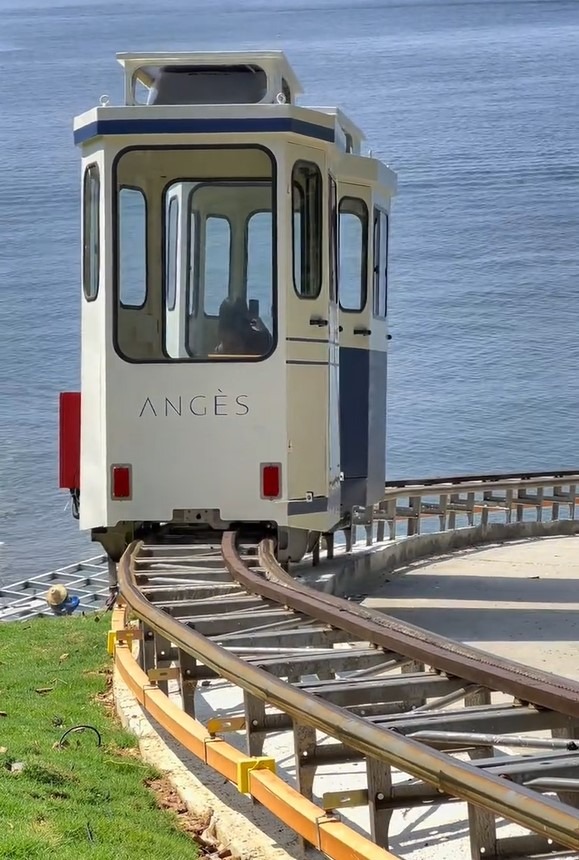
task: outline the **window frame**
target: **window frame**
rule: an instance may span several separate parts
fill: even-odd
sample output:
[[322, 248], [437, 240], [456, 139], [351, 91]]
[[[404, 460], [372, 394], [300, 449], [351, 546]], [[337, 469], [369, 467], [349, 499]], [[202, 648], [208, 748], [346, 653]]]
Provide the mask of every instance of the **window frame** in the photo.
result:
[[[299, 157], [293, 164], [290, 178], [291, 196], [291, 226], [292, 248], [292, 278], [294, 290], [299, 299], [308, 300], [315, 300], [319, 298], [322, 292], [324, 280], [323, 276], [324, 268], [323, 262], [324, 254], [324, 178], [320, 166], [314, 161]], [[314, 168], [319, 182], [319, 191], [316, 202], [316, 215], [318, 219], [318, 223], [317, 286], [317, 291], [311, 294], [305, 293], [298, 289], [296, 280], [295, 249], [296, 230], [295, 225], [295, 213], [306, 212], [306, 196], [301, 185], [295, 181], [295, 174], [298, 167], [303, 165]], [[300, 285], [302, 280], [306, 250], [306, 245], [304, 241], [306, 230], [304, 217], [302, 217], [300, 227], [300, 238], [301, 262]], [[294, 193], [297, 186], [302, 198], [302, 210], [294, 210]], [[309, 282], [313, 279], [310, 273]], [[314, 247], [313, 243], [310, 247]]]
[[[198, 250], [200, 241], [199, 218], [198, 214], [192, 212], [188, 199], [187, 204], [187, 269], [186, 292], [186, 324], [188, 332], [189, 320], [198, 316], [199, 308], [198, 270], [194, 272], [196, 278], [192, 278], [192, 270], [191, 261], [198, 258]], [[192, 247], [192, 228], [194, 225], [193, 245], [195, 246], [193, 250], [193, 256], [191, 255]]]
[[[389, 241], [389, 218], [388, 213], [382, 206], [374, 205], [373, 234], [373, 292], [372, 313], [374, 319], [387, 320], [388, 288], [388, 263]], [[385, 222], [385, 247], [386, 251], [385, 255], [386, 259], [382, 261], [381, 257], [382, 247], [382, 226]], [[381, 313], [381, 304], [383, 304], [384, 313]], [[379, 287], [383, 286], [383, 293]]]
[[[140, 187], [131, 185], [121, 185], [114, 197], [113, 228], [114, 237], [113, 242], [114, 265], [115, 299], [115, 333], [118, 320], [116, 312], [116, 299], [123, 310], [143, 310], [147, 304], [149, 295], [149, 231], [148, 202], [145, 193]], [[123, 303], [121, 299], [120, 278], [119, 229], [120, 195], [123, 190], [131, 190], [139, 192], [144, 202], [145, 226], [145, 243], [144, 247], [145, 263], [145, 292], [143, 301], [140, 305]]]
[[[251, 177], [246, 180], [229, 178], [214, 181], [208, 180], [199, 181], [187, 194], [187, 218], [188, 236], [187, 255], [188, 263], [191, 261], [191, 225], [195, 220], [195, 229], [194, 240], [195, 246], [193, 259], [199, 258], [200, 244], [200, 219], [199, 214], [193, 212], [191, 204], [192, 195], [202, 187], [219, 185], [234, 186], [240, 183], [247, 185], [269, 185], [271, 189], [272, 201], [272, 208], [251, 210], [244, 223], [244, 244], [247, 249], [247, 231], [248, 223], [255, 214], [262, 213], [272, 214], [272, 255], [272, 307], [277, 317], [277, 215], [276, 211], [277, 203], [273, 181], [268, 178]], [[187, 300], [186, 332], [189, 332], [190, 319], [198, 317], [200, 308], [199, 293], [199, 280], [200, 272], [196, 271], [196, 278], [191, 279], [191, 266], [188, 264], [186, 290]], [[228, 222], [229, 228], [229, 264], [228, 297], [230, 296], [231, 280], [234, 246], [231, 220], [226, 215], [210, 215]], [[189, 179], [174, 179], [163, 189], [164, 196], [168, 187], [176, 182], [196, 182]], [[247, 254], [245, 254], [243, 264], [243, 279], [247, 285]], [[220, 314], [207, 314], [203, 306], [204, 319], [217, 319]], [[257, 150], [264, 148], [256, 145]]]
[[[92, 302], [97, 299], [100, 287], [100, 265], [101, 249], [100, 226], [101, 190], [100, 167], [96, 161], [87, 165], [83, 174], [82, 207], [82, 284], [84, 299], [88, 302]], [[94, 175], [97, 189], [96, 196], [97, 200], [96, 211], [96, 227], [92, 220], [92, 198], [89, 192], [89, 184]], [[90, 266], [92, 260], [95, 281], [93, 293], [90, 273]], [[93, 242], [96, 236], [96, 246]]]
[[[164, 245], [165, 255], [164, 275], [165, 285], [165, 312], [172, 312], [176, 309], [177, 303], [177, 288], [178, 278], [177, 278], [179, 254], [179, 237], [180, 201], [178, 196], [174, 196], [170, 199], [168, 210], [164, 216], [166, 222], [163, 229], [166, 241]], [[171, 246], [171, 214], [173, 207], [175, 203], [176, 217], [175, 224], [174, 247]], [[169, 283], [169, 275], [171, 259], [174, 267], [172, 283]]]
[[329, 171], [328, 176], [328, 241], [329, 263], [328, 283], [329, 285], [329, 302], [338, 303], [339, 289], [339, 235], [338, 212], [338, 188], [337, 181], [333, 174]]
[[[203, 180], [198, 183], [196, 187], [190, 190], [187, 195], [187, 261], [191, 262], [191, 230], [194, 220], [195, 224], [194, 242], [196, 246], [192, 259], [199, 258], [200, 242], [200, 219], [198, 213], [193, 213], [191, 205], [191, 199], [194, 193], [205, 185], [214, 185], [218, 183]], [[193, 284], [191, 277], [191, 266], [187, 266], [186, 300], [187, 317], [197, 317], [199, 313], [199, 293], [198, 272]], [[251, 210], [244, 225], [244, 237], [245, 247], [247, 247], [247, 231], [248, 223], [255, 214], [262, 213], [271, 214], [273, 220], [276, 216], [275, 209], [277, 202], [274, 198], [274, 189], [272, 183], [272, 209], [259, 209]], [[230, 178], [218, 182], [222, 185], [234, 185], [242, 181], [246, 184], [270, 184], [270, 180], [266, 178], [257, 178], [253, 177], [247, 182]], [[217, 217], [228, 221], [230, 229], [230, 246], [228, 296], [230, 291], [233, 250], [231, 223], [230, 219], [225, 215], [217, 216], [213, 215], [209, 217]], [[247, 253], [244, 258], [243, 279], [247, 284]], [[277, 276], [277, 251], [275, 258], [275, 271], [272, 267], [272, 274], [275, 280]], [[203, 308], [204, 316], [209, 319], [215, 319], [218, 315], [206, 314]], [[195, 180], [182, 179], [172, 181], [171, 185], [179, 181], [186, 182]], [[274, 240], [273, 223], [272, 225], [272, 243]]]
[[382, 214], [385, 225], [385, 258], [383, 262], [383, 269], [382, 274], [384, 291], [383, 304], [383, 317], [379, 318], [386, 320], [388, 315], [388, 286], [390, 237], [390, 221], [389, 214], [385, 209], [381, 209]]
[[[341, 301], [340, 278], [338, 294], [340, 311], [346, 313], [362, 313], [366, 308], [368, 300], [368, 261], [369, 239], [369, 208], [367, 202], [362, 198], [347, 194], [340, 198], [338, 208], [338, 223], [341, 224], [340, 219], [342, 212], [342, 204], [346, 201], [352, 201], [357, 205], [361, 204], [363, 212], [363, 217], [358, 213], [352, 210], [347, 210], [345, 214], [353, 215], [360, 221], [362, 236], [360, 283], [360, 306], [356, 308], [348, 308], [343, 306]], [[341, 225], [339, 230], [340, 244], [341, 242]]]
[[[112, 178], [113, 266], [112, 299], [113, 304], [112, 335], [113, 346], [118, 357], [126, 363], [140, 365], [215, 364], [253, 364], [269, 359], [277, 350], [279, 338], [278, 259], [279, 218], [278, 199], [278, 166], [274, 152], [263, 144], [251, 143], [224, 143], [220, 144], [173, 144], [133, 145], [125, 147], [115, 155], [112, 165]], [[192, 151], [209, 151], [255, 150], [263, 152], [268, 158], [271, 168], [271, 175], [256, 177], [223, 176], [212, 180], [205, 177], [198, 182], [267, 182], [271, 188], [272, 210], [273, 221], [272, 226], [272, 311], [273, 319], [272, 344], [269, 352], [258, 356], [231, 357], [225, 356], [218, 359], [188, 356], [173, 358], [163, 354], [153, 358], [137, 358], [125, 355], [119, 342], [119, 307], [126, 308], [119, 301], [118, 262], [119, 258], [118, 193], [122, 187], [134, 187], [142, 193], [145, 198], [147, 217], [147, 301], [149, 297], [148, 238], [148, 202], [142, 188], [125, 185], [118, 187], [118, 165], [120, 160], [131, 151], [151, 152]], [[161, 191], [162, 198], [170, 185], [179, 182], [195, 182], [195, 176], [173, 176]], [[161, 344], [165, 345], [166, 331], [166, 316], [163, 309], [160, 314]], [[190, 210], [188, 206], [188, 242], [190, 247], [191, 238]], [[193, 295], [194, 316], [198, 314], [197, 297]], [[187, 291], [190, 287], [191, 272], [187, 272]], [[144, 305], [138, 308], [129, 305], [128, 310], [144, 310]], [[199, 231], [195, 230], [195, 241], [198, 241]]]

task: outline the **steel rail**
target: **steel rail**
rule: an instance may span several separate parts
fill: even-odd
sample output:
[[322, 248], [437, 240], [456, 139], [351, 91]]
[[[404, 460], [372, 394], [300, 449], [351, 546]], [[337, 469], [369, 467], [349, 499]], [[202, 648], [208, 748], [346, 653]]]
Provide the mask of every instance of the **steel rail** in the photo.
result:
[[396, 488], [401, 489], [413, 487], [429, 487], [441, 485], [448, 486], [476, 483], [483, 490], [482, 484], [491, 483], [518, 481], [523, 482], [528, 485], [528, 482], [538, 479], [543, 483], [547, 483], [548, 480], [553, 479], [552, 483], [556, 485], [569, 483], [569, 478], [579, 478], [579, 470], [573, 469], [571, 470], [508, 472], [480, 474], [456, 475], [413, 479], [409, 478], [386, 481], [386, 489]]
[[260, 550], [261, 563], [270, 573], [269, 581], [259, 576], [245, 566], [235, 550], [235, 533], [229, 532], [224, 535], [224, 557], [233, 577], [250, 591], [304, 613], [332, 626], [348, 631], [363, 641], [369, 636], [372, 642], [390, 651], [399, 653], [466, 681], [512, 695], [520, 701], [579, 718], [579, 683], [503, 658], [498, 658], [484, 651], [455, 641], [399, 620], [380, 612], [353, 604], [346, 600], [310, 589], [288, 577], [275, 559], [272, 540], [263, 540]]
[[[136, 583], [135, 556], [142, 546], [142, 542], [132, 542], [119, 563], [118, 578], [122, 597], [133, 612], [160, 635], [200, 661], [207, 667], [260, 700], [270, 703], [300, 723], [313, 727], [338, 740], [361, 754], [395, 767], [434, 786], [440, 791], [485, 809], [551, 839], [557, 844], [577, 849], [579, 845], [579, 818], [576, 810], [533, 791], [472, 767], [388, 729], [379, 727], [343, 709], [283, 682], [266, 671], [247, 663], [154, 606], [141, 593]], [[235, 533], [226, 533], [223, 542], [224, 560], [236, 578], [248, 572], [237, 551]], [[289, 606], [289, 600], [303, 599], [300, 592], [272, 583], [264, 583], [275, 591], [275, 601]], [[327, 614], [330, 608], [319, 600], [321, 595], [310, 592], [302, 604], [314, 618], [317, 612]], [[342, 629], [352, 621], [346, 612], [337, 614], [335, 608], [331, 615], [335, 625]], [[367, 641], [371, 625], [365, 622], [363, 639]]]

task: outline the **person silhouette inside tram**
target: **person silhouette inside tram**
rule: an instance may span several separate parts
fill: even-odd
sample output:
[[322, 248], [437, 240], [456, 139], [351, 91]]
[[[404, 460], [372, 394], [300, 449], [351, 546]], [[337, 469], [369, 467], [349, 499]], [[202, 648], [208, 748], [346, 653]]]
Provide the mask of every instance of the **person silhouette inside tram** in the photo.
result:
[[228, 298], [223, 301], [219, 309], [218, 332], [219, 342], [215, 353], [231, 355], [263, 355], [270, 351], [272, 341], [271, 336], [259, 318], [253, 319], [250, 314], [245, 301], [241, 298], [234, 299]]

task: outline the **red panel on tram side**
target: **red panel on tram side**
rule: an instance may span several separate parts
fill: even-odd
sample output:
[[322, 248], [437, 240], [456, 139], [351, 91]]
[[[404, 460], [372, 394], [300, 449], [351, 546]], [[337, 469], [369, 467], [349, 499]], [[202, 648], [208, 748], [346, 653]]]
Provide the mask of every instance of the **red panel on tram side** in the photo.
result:
[[64, 392], [60, 394], [59, 423], [59, 488], [80, 489], [80, 450], [81, 428], [81, 392]]

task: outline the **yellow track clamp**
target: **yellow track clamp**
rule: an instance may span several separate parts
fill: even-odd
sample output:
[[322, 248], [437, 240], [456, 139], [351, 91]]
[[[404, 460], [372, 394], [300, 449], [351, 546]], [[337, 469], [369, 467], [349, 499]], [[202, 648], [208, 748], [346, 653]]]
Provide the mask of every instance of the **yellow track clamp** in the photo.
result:
[[249, 793], [249, 775], [252, 770], [261, 769], [267, 769], [275, 774], [276, 770], [276, 766], [275, 759], [267, 757], [253, 757], [237, 762], [237, 788], [242, 793]]
[[116, 643], [120, 641], [128, 646], [129, 650], [132, 646], [133, 639], [141, 639], [142, 637], [141, 631], [137, 628], [133, 627], [129, 627], [121, 630], [109, 630], [107, 633], [107, 650], [110, 655], [114, 655]]

